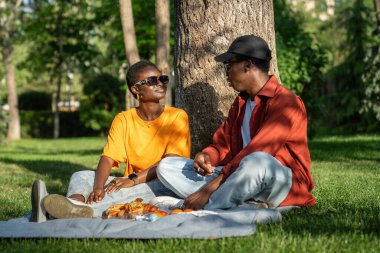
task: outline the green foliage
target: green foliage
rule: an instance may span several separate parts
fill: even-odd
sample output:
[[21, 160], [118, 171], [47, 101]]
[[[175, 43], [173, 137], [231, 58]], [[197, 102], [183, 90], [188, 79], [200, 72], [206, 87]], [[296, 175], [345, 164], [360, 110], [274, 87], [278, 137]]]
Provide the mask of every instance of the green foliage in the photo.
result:
[[[326, 105], [326, 117], [330, 119], [333, 127], [340, 126], [342, 130], [351, 132], [371, 130], [374, 126], [373, 122], [375, 119], [373, 114], [368, 113], [364, 114], [360, 114], [365, 93], [365, 84], [362, 77], [366, 71], [366, 65], [372, 65], [372, 63], [365, 63], [363, 60], [368, 49], [371, 48], [374, 42], [371, 33], [375, 24], [373, 13], [372, 1], [353, 0], [347, 2], [337, 9], [335, 16], [326, 27], [330, 25], [342, 30], [344, 35], [339, 39], [339, 48], [335, 49], [340, 56], [340, 61], [336, 63], [328, 73], [329, 82], [334, 83], [335, 91], [324, 99]], [[367, 79], [366, 82], [371, 82]]]
[[[32, 41], [27, 59], [20, 66], [32, 70], [36, 77], [43, 73], [49, 73], [52, 80], [58, 76], [59, 72], [71, 70], [78, 68], [85, 69], [92, 64], [92, 60], [97, 53], [96, 47], [92, 44], [92, 31], [95, 25], [92, 13], [92, 6], [86, 0], [56, 1], [43, 0], [38, 2], [30, 12], [25, 15], [26, 19], [23, 23], [24, 32], [23, 41]], [[63, 69], [59, 68], [63, 63]]]
[[[50, 111], [43, 111], [20, 111], [20, 116], [22, 124], [21, 127], [21, 131], [22, 137], [31, 138], [52, 138], [53, 134], [52, 130], [53, 128], [53, 120], [54, 114]], [[81, 123], [80, 118], [79, 112], [60, 112], [60, 125], [61, 137], [69, 137], [86, 136], [96, 134], [92, 130], [87, 128]]]
[[375, 42], [373, 47], [368, 50], [366, 56], [364, 60], [365, 68], [363, 73], [362, 78], [365, 88], [365, 93], [362, 107], [360, 112], [365, 114], [369, 114], [373, 113], [377, 120], [377, 125], [380, 125], [380, 45], [380, 31], [374, 31], [379, 34], [375, 34], [374, 39]]
[[84, 85], [84, 92], [87, 98], [81, 102], [80, 113], [80, 120], [88, 128], [105, 133], [111, 123], [113, 118], [118, 112], [124, 108], [124, 103], [125, 93], [122, 89], [122, 83], [116, 78], [108, 74], [103, 73], [95, 77]]
[[307, 90], [313, 85], [320, 81], [322, 70], [327, 61], [325, 50], [323, 48], [315, 38], [314, 35], [306, 31], [302, 24], [304, 23], [302, 15], [292, 11], [288, 5], [286, 0], [276, 0], [274, 2], [276, 39], [278, 66], [282, 83], [294, 91], [296, 94], [301, 95], [305, 89]]
[[313, 34], [309, 32], [303, 27], [304, 19], [302, 15], [293, 11], [287, 4], [287, 0], [275, 0], [274, 2], [276, 41], [276, 46], [278, 66], [280, 74], [281, 82], [286, 86], [302, 97], [307, 108], [309, 120], [309, 136], [312, 137], [314, 135], [316, 126], [315, 119], [319, 113], [319, 100], [315, 95], [321, 83], [322, 75], [322, 71], [327, 62], [326, 50], [323, 47], [317, 40]]
[[43, 92], [31, 91], [28, 91], [21, 93], [18, 98], [18, 108], [21, 110], [37, 110], [35, 111], [42, 110], [48, 110], [52, 108], [52, 99], [50, 94]]

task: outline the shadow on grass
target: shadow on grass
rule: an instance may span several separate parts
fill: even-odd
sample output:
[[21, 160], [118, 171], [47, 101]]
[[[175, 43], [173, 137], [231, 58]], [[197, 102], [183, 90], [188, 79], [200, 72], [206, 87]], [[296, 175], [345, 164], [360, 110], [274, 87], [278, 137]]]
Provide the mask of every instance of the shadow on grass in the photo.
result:
[[378, 206], [374, 207], [361, 207], [345, 205], [340, 204], [339, 208], [334, 210], [322, 210], [316, 206], [314, 207], [306, 207], [284, 214], [284, 219], [282, 225], [281, 225], [284, 231], [295, 234], [328, 235], [335, 235], [340, 234], [355, 233], [380, 236], [380, 209]]
[[26, 155], [24, 154], [33, 155], [58, 155], [56, 154], [62, 155], [66, 155], [64, 154], [71, 155], [75, 155], [80, 156], [101, 154], [102, 153], [102, 149], [97, 149], [77, 150], [63, 150], [59, 149], [53, 150], [43, 150], [35, 148], [31, 148], [19, 147], [18, 146], [17, 151], [11, 150], [2, 150], [1, 152], [2, 154], [21, 155]]
[[354, 140], [343, 141], [339, 140], [332, 140], [330, 141], [310, 141], [309, 145], [312, 161], [336, 161], [337, 158], [342, 159], [354, 159], [360, 161], [365, 161], [380, 162], [380, 157], [375, 154], [380, 152], [380, 141], [366, 140], [360, 140], [362, 141]]
[[[39, 174], [41, 177], [38, 178], [49, 177], [47, 178], [54, 180], [60, 180], [67, 188], [71, 175], [75, 172], [83, 170], [90, 170], [94, 168], [86, 167], [82, 165], [64, 161], [58, 161], [36, 160], [17, 160], [6, 158], [0, 158], [0, 162], [7, 164], [14, 164], [22, 167], [32, 172]], [[54, 187], [49, 189], [49, 191], [62, 194], [66, 194], [59, 188]]]

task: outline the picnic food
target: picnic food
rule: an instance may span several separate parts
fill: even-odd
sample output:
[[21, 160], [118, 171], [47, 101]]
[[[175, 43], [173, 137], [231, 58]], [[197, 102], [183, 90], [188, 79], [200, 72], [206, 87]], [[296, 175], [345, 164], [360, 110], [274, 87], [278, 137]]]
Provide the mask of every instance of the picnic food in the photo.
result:
[[133, 216], [143, 215], [148, 213], [152, 213], [159, 210], [156, 206], [149, 204], [142, 203], [143, 200], [141, 198], [137, 198], [137, 199], [129, 203], [121, 204], [116, 204], [111, 206], [106, 210], [106, 214], [108, 218], [116, 217], [123, 218], [127, 218], [131, 216], [132, 216], [133, 219]]
[[106, 211], [106, 216], [103, 218], [112, 218], [133, 219], [154, 221], [167, 215], [171, 215], [186, 212], [192, 212], [192, 209], [184, 209], [186, 210], [179, 209], [174, 209], [168, 213], [164, 211], [159, 209], [157, 206], [150, 204], [143, 203], [143, 199], [139, 198], [129, 203], [121, 204], [116, 204], [109, 207]]
[[184, 211], [180, 209], [175, 209], [173, 210], [169, 213], [170, 215], [174, 214], [181, 213]]

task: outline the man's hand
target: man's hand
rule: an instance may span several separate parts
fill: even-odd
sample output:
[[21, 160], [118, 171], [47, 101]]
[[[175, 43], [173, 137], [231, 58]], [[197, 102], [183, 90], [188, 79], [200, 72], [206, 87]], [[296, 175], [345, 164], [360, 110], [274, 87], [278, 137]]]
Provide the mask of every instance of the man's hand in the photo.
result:
[[214, 167], [211, 164], [211, 162], [209, 154], [202, 152], [198, 153], [197, 153], [194, 159], [194, 164], [193, 164], [195, 172], [201, 175], [206, 176], [211, 176], [215, 171]]
[[201, 209], [208, 203], [211, 193], [210, 193], [203, 188], [198, 191], [188, 196], [185, 200], [184, 205], [184, 209], [188, 209], [197, 210]]
[[226, 180], [226, 176], [224, 174], [220, 174], [210, 182], [196, 192], [190, 195], [185, 199], [184, 204], [184, 208], [189, 209], [198, 210], [204, 208], [204, 206], [208, 203], [211, 196], [213, 192], [215, 192], [219, 187]]
[[120, 189], [134, 186], [134, 181], [129, 179], [130, 178], [114, 178], [110, 183], [106, 185], [104, 189], [107, 194], [108, 194], [119, 191]]
[[88, 198], [86, 203], [88, 204], [92, 204], [94, 202], [99, 202], [104, 198], [105, 194], [105, 193], [104, 189], [100, 188], [101, 189], [94, 189], [93, 192], [91, 192]]

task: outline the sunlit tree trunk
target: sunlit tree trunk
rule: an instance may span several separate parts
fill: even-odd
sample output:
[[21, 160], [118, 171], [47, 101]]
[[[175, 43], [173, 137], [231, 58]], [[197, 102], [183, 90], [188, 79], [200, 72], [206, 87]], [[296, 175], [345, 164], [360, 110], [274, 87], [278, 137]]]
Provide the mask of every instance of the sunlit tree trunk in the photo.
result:
[[[140, 59], [137, 46], [134, 25], [132, 6], [131, 0], [119, 0], [120, 14], [121, 21], [123, 30], [123, 36], [126, 56], [127, 64], [130, 66], [135, 63], [139, 61]], [[137, 102], [129, 91], [127, 89], [126, 94], [126, 110], [137, 105]]]
[[175, 62], [174, 67], [176, 79], [176, 105], [186, 110], [189, 115], [192, 140], [192, 153], [199, 151], [211, 142], [213, 133], [227, 115], [229, 107], [237, 94], [228, 86], [223, 66], [214, 60], [215, 56], [227, 50], [229, 45], [236, 37], [247, 34], [253, 34], [263, 37], [268, 43], [272, 51], [271, 72], [278, 76], [276, 55], [273, 5], [272, 1], [253, 0], [249, 1], [230, 0], [212, 1], [187, 0], [187, 1], [175, 0], [176, 11], [175, 26]]
[[156, 0], [155, 5], [155, 9], [156, 17], [155, 15], [156, 25], [156, 64], [161, 71], [169, 76], [170, 82], [167, 88], [167, 93], [165, 101], [166, 105], [171, 105], [172, 101], [172, 95], [171, 90], [173, 79], [171, 74], [170, 61], [170, 0]]
[[0, 3], [0, 11], [3, 12], [0, 18], [0, 40], [2, 48], [2, 53], [5, 72], [5, 76], [8, 92], [9, 117], [9, 121], [7, 133], [7, 140], [16, 140], [20, 139], [21, 134], [20, 127], [20, 122], [18, 106], [18, 101], [16, 83], [16, 74], [12, 59], [13, 50], [12, 45], [12, 40], [11, 36], [14, 22], [17, 17], [19, 12], [19, 8], [22, 4], [22, 0], [15, 1], [12, 4], [6, 1], [2, 0]]
[[5, 69], [6, 77], [6, 81], [8, 92], [9, 117], [9, 122], [7, 134], [7, 140], [16, 140], [20, 139], [20, 122], [18, 106], [18, 101], [16, 85], [16, 79], [15, 69], [12, 62], [12, 49], [11, 45], [9, 41], [5, 42], [4, 41], [2, 53]]

